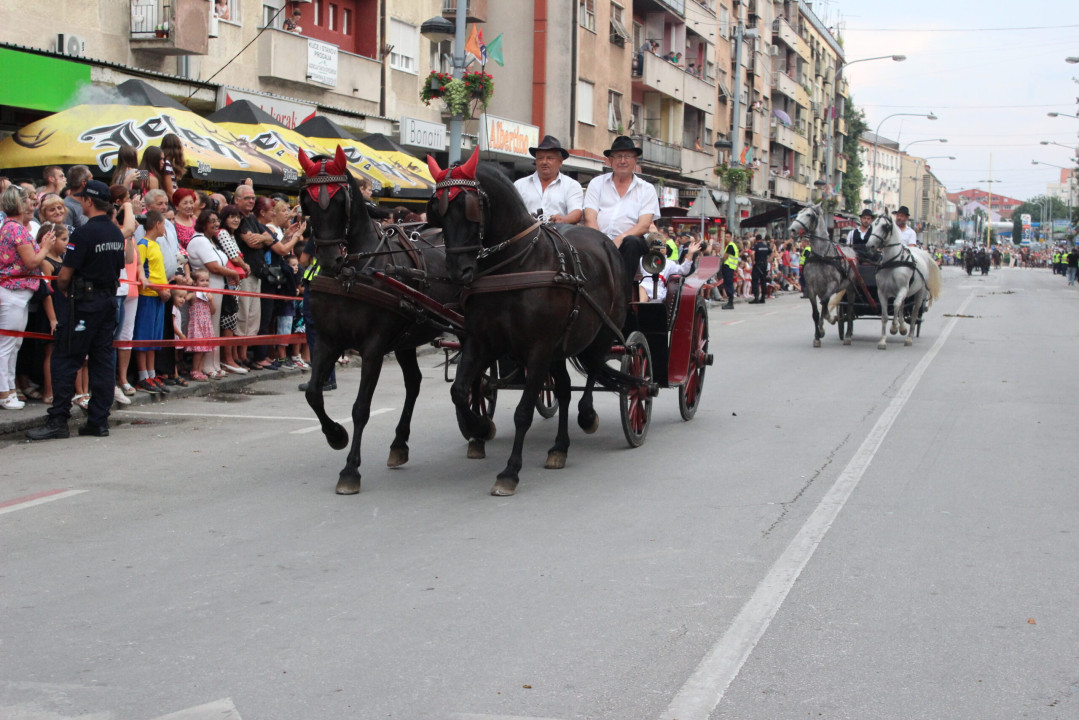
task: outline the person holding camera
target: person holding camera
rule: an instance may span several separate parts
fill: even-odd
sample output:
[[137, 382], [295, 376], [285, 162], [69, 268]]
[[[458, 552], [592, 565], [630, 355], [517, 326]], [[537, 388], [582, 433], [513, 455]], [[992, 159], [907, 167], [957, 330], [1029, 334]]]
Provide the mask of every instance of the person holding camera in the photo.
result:
[[644, 266], [645, 258], [642, 257], [640, 271], [642, 275], [642, 280], [639, 286], [639, 298], [643, 303], [653, 299], [660, 301], [665, 299], [667, 292], [667, 282], [671, 275], [675, 274], [686, 275], [692, 272], [693, 264], [700, 252], [703, 243], [698, 239], [693, 239], [689, 242], [684, 260], [680, 263], [666, 255], [666, 237], [659, 233], [649, 233], [644, 237], [649, 246], [649, 255], [655, 254], [664, 258], [664, 267], [657, 273], [649, 273]]
[[124, 237], [122, 231], [110, 218], [111, 197], [109, 187], [100, 181], [90, 180], [77, 195], [88, 222], [73, 232], [56, 284], [59, 295], [55, 304], [57, 315], [56, 339], [51, 362], [54, 396], [47, 423], [26, 433], [31, 441], [67, 437], [76, 374], [88, 357], [91, 396], [87, 411], [87, 423], [79, 429], [79, 434], [103, 437], [109, 435], [108, 418], [114, 398], [115, 354], [112, 345], [116, 321], [115, 295], [124, 261]]

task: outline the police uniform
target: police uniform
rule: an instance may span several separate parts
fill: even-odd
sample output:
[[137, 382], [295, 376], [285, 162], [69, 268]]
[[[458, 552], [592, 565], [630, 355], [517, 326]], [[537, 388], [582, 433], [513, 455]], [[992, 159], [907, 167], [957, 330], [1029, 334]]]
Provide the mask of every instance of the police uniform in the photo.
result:
[[769, 256], [771, 255], [771, 246], [762, 239], [758, 239], [750, 248], [753, 255], [753, 261], [751, 286], [754, 298], [751, 302], [755, 304], [764, 304], [766, 297], [766, 288]]
[[739, 263], [739, 253], [737, 243], [732, 239], [725, 245], [723, 263], [721, 268], [724, 282], [724, 287], [728, 297], [727, 303], [720, 308], [722, 309], [734, 309], [734, 295], [735, 291], [734, 276]]
[[72, 268], [73, 276], [65, 294], [54, 295], [57, 323], [51, 366], [54, 396], [53, 405], [48, 409], [49, 423], [46, 427], [67, 423], [74, 394], [75, 376], [88, 358], [90, 397], [87, 413], [89, 429], [107, 430], [109, 411], [113, 402], [116, 370], [113, 343], [117, 312], [114, 298], [124, 264], [124, 238], [122, 232], [106, 214], [93, 217], [71, 234], [62, 267]]

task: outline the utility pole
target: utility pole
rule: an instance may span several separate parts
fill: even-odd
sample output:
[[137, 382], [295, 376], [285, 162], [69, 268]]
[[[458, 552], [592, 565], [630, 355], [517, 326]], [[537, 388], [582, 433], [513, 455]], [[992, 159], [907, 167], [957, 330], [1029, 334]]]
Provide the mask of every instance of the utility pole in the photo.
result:
[[[741, 120], [741, 105], [742, 65], [741, 61], [743, 38], [755, 38], [759, 36], [759, 32], [756, 28], [746, 29], [740, 17], [734, 31], [734, 80], [732, 104], [731, 157], [728, 165], [732, 167], [741, 166], [742, 135]], [[737, 213], [737, 188], [732, 186], [727, 189], [729, 193], [727, 213], [729, 231], [736, 236], [740, 225], [740, 219]]]

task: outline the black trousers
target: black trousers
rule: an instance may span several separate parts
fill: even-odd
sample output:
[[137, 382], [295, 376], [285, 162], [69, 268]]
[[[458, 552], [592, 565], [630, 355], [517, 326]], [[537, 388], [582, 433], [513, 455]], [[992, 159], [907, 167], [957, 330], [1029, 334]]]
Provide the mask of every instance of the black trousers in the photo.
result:
[[[276, 319], [274, 311], [275, 300], [271, 298], [260, 298], [260, 316], [259, 335], [263, 336], [271, 334], [276, 331]], [[254, 362], [260, 362], [268, 357], [270, 348], [268, 345], [257, 345], [251, 348]], [[267, 289], [262, 292], [272, 292]]]
[[728, 266], [724, 263], [721, 267], [723, 282], [723, 289], [729, 301], [733, 303], [733, 301], [735, 294], [734, 273], [734, 269]]
[[[165, 347], [155, 352], [154, 359], [155, 373], [164, 377], [172, 377], [178, 374], [176, 370], [176, 349], [172, 347]], [[165, 304], [165, 315], [162, 340], [171, 340], [176, 339], [173, 326], [173, 302], [171, 297]]]
[[54, 403], [47, 411], [51, 419], [66, 421], [70, 418], [76, 375], [88, 359], [90, 399], [88, 407], [88, 422], [99, 427], [107, 427], [111, 407], [114, 401], [116, 367], [113, 340], [116, 324], [115, 304], [111, 296], [102, 295], [78, 304], [74, 309], [58, 294], [54, 299], [58, 322], [50, 367], [52, 374]]
[[[304, 327], [308, 348], [312, 361], [314, 361], [317, 341], [317, 332], [313, 318], [311, 314], [311, 300], [309, 287], [305, 285], [302, 306], [302, 311], [304, 322]], [[329, 376], [326, 381], [336, 384], [336, 360], [331, 370]]]
[[753, 264], [751, 280], [752, 293], [755, 300], [764, 300], [766, 292], [767, 274], [768, 267], [767, 264]]

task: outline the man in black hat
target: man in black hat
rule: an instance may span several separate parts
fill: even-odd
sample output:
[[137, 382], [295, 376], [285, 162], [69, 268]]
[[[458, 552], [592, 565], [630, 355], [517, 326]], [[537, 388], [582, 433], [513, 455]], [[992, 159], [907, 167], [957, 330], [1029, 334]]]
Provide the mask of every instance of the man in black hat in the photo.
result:
[[863, 250], [869, 238], [870, 232], [870, 227], [874, 216], [871, 210], [867, 208], [861, 211], [859, 218], [859, 226], [851, 230], [846, 239], [847, 244], [853, 246], [856, 251]]
[[906, 247], [916, 247], [918, 244], [916, 232], [908, 225], [910, 214], [909, 209], [905, 206], [901, 206], [894, 212], [895, 224], [899, 232], [901, 240]]
[[58, 293], [55, 304], [57, 323], [51, 366], [55, 402], [48, 410], [48, 421], [44, 426], [27, 431], [26, 436], [33, 441], [69, 437], [68, 423], [74, 391], [75, 376], [88, 358], [91, 396], [87, 412], [87, 423], [78, 430], [80, 435], [107, 436], [109, 411], [114, 398], [115, 354], [112, 344], [117, 312], [114, 300], [124, 262], [124, 236], [109, 214], [111, 203], [109, 187], [98, 180], [88, 180], [81, 191], [76, 193], [88, 222], [72, 232], [62, 266], [55, 282]]
[[529, 153], [535, 158], [536, 172], [520, 179], [514, 183], [529, 212], [541, 216], [554, 223], [576, 224], [581, 220], [583, 213], [583, 188], [578, 182], [560, 173], [561, 166], [569, 154], [561, 145], [558, 139], [547, 134], [537, 147], [529, 147]]
[[586, 191], [584, 207], [585, 225], [599, 230], [608, 236], [616, 246], [620, 247], [624, 238], [631, 235], [642, 236], [660, 213], [658, 198], [654, 187], [633, 174], [638, 160], [642, 153], [628, 136], [617, 136], [610, 149], [603, 152], [612, 168], [612, 173], [601, 175], [590, 181]]

